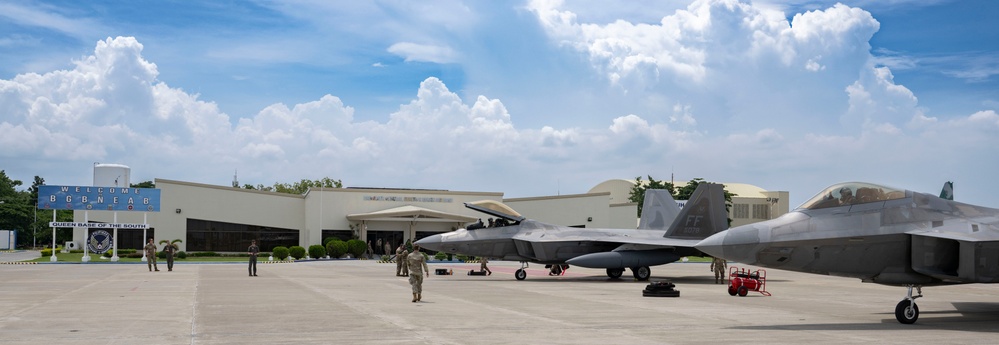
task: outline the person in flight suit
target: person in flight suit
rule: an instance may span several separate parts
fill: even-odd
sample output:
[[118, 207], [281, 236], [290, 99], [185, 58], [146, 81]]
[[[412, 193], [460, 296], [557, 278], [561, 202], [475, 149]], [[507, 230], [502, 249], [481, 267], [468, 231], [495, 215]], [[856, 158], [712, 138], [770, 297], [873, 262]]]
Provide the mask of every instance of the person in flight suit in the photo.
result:
[[145, 254], [147, 258], [147, 264], [149, 268], [149, 271], [159, 271], [156, 262], [156, 246], [153, 242], [153, 238], [149, 238], [147, 243], [144, 247]]
[[249, 276], [257, 276], [257, 269], [256, 265], [257, 261], [257, 256], [259, 252], [259, 248], [257, 245], [255, 240], [251, 240], [251, 244], [248, 248], [249, 260], [248, 266]]
[[413, 252], [408, 255], [406, 259], [409, 269], [409, 281], [412, 287], [413, 297], [412, 303], [419, 302], [422, 298], [422, 286], [424, 275], [423, 277], [424, 272], [428, 278], [429, 276], [429, 270], [427, 266], [426, 259], [420, 251], [419, 245], [413, 243]]
[[177, 249], [176, 245], [172, 243], [166, 243], [163, 252], [165, 253], [168, 271], [172, 271], [174, 260], [174, 254]]

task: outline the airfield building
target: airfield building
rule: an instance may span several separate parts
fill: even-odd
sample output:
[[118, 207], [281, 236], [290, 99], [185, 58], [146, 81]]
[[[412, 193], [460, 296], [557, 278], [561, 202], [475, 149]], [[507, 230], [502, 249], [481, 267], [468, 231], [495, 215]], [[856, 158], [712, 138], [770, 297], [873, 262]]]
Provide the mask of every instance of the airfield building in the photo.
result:
[[[586, 228], [636, 228], [637, 204], [627, 200], [633, 181], [609, 179], [583, 194], [504, 199], [503, 193], [415, 189], [373, 188], [350, 188], [314, 189], [299, 195], [162, 179], [155, 179], [155, 187], [161, 191], [160, 212], [117, 212], [117, 219], [111, 211], [74, 211], [75, 222], [142, 223], [151, 225], [149, 230], [118, 229], [118, 248], [141, 248], [149, 236], [156, 242], [180, 239], [180, 251], [244, 252], [252, 239], [258, 240], [261, 250], [267, 252], [278, 246], [308, 246], [321, 243], [330, 236], [345, 239], [357, 238], [369, 241], [375, 254], [382, 254], [407, 241], [457, 229], [481, 219], [486, 223], [489, 216], [464, 207], [464, 203], [485, 200], [502, 202], [525, 217], [549, 223]], [[769, 192], [753, 185], [726, 184], [729, 191], [737, 194], [730, 215], [735, 226], [776, 217], [788, 211], [787, 192]], [[78, 247], [86, 243], [94, 229], [74, 228], [73, 242]]]

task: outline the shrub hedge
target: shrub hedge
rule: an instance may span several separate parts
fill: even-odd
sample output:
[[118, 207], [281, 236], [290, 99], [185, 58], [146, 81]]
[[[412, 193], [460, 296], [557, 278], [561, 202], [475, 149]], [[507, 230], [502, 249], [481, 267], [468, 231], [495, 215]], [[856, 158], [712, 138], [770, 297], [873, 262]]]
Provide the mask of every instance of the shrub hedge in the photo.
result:
[[351, 239], [346, 242], [347, 248], [347, 252], [351, 254], [355, 258], [359, 258], [363, 256], [367, 249], [367, 245], [364, 241], [357, 239]]
[[347, 243], [338, 239], [333, 241], [328, 242], [326, 248], [331, 258], [339, 258], [346, 254], [348, 247]]
[[327, 252], [326, 248], [324, 246], [316, 244], [317, 245], [313, 245], [309, 246], [308, 251], [310, 257], [315, 259], [318, 258], [322, 258], [326, 256]]
[[289, 255], [295, 259], [298, 260], [304, 257], [306, 253], [306, 249], [304, 247], [295, 245], [289, 248]]
[[277, 257], [280, 260], [285, 260], [288, 258], [289, 254], [289, 249], [286, 247], [282, 246], [278, 246], [273, 248], [273, 256]]

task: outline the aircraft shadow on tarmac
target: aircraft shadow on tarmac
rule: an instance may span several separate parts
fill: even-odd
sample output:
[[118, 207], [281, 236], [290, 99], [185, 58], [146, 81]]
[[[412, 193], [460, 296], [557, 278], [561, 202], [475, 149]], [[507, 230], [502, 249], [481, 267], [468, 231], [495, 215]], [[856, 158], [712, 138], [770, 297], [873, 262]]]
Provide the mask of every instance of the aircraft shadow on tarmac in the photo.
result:
[[824, 324], [799, 324], [727, 327], [728, 329], [747, 330], [788, 330], [811, 331], [897, 330], [915, 327], [924, 330], [928, 329], [993, 333], [999, 333], [999, 328], [994, 326], [999, 320], [999, 303], [991, 302], [956, 302], [951, 304], [958, 310], [946, 310], [940, 311], [922, 310], [918, 326], [898, 324], [892, 312], [879, 313], [887, 316], [878, 323], [846, 323]]
[[[648, 281], [640, 281], [628, 276], [623, 276], [618, 279], [612, 279], [604, 275], [595, 275], [589, 276], [575, 275], [557, 276], [535, 275], [529, 277], [520, 283], [569, 283], [573, 282], [578, 283], [636, 283], [647, 284], [657, 281], [669, 281], [678, 285], [722, 285], [720, 284], [714, 284], [714, 276], [707, 276], [657, 277], [653, 276]], [[448, 279], [454, 281], [482, 281], [486, 279], [507, 281], [502, 275], [498, 277], [494, 274], [491, 278], [466, 276], [459, 278], [454, 278]], [[767, 282], [785, 282], [790, 280], [776, 280], [772, 279]]]

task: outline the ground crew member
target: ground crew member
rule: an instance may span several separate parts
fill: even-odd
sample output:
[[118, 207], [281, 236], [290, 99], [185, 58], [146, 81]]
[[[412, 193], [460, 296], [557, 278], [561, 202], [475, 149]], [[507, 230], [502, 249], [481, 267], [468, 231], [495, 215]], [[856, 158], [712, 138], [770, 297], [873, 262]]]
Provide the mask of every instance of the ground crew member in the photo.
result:
[[423, 278], [424, 271], [427, 277], [429, 277], [429, 270], [426, 263], [426, 259], [420, 251], [420, 248], [418, 244], [413, 244], [413, 252], [409, 254], [406, 259], [409, 269], [409, 281], [412, 287], [413, 297], [412, 302], [417, 302], [421, 300], [422, 296], [422, 288]]
[[249, 260], [248, 266], [249, 276], [256, 276], [257, 269], [256, 265], [257, 261], [257, 256], [259, 252], [259, 248], [257, 245], [255, 240], [251, 240], [251, 244], [248, 248]]
[[147, 258], [147, 266], [149, 267], [149, 271], [159, 271], [156, 265], [156, 246], [153, 242], [153, 238], [149, 238], [147, 243], [144, 247], [145, 254]]
[[491, 271], [487, 266], [488, 262], [488, 258], [486, 257], [481, 257], [480, 260], [480, 271], [488, 272], [487, 275], [491, 275]]
[[408, 276], [408, 266], [406, 263], [408, 251], [404, 249], [403, 245], [399, 244], [401, 245], [396, 249], [396, 259], [397, 269], [396, 276]]
[[710, 268], [715, 274], [715, 278], [716, 284], [725, 284], [725, 277], [727, 266], [727, 261], [721, 258], [713, 257], [713, 259]]
[[162, 251], [165, 253], [168, 269], [168, 271], [172, 271], [174, 260], [174, 254], [177, 248], [173, 243], [167, 243]]

